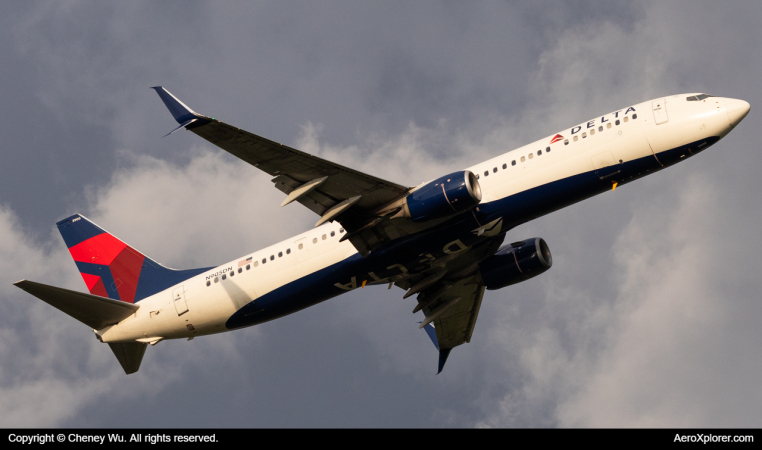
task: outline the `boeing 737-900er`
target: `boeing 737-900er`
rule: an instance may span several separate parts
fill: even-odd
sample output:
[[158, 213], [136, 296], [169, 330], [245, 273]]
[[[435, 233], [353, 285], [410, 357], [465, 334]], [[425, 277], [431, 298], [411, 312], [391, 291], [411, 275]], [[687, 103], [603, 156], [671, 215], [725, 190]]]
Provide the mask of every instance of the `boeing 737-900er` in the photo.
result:
[[138, 371], [147, 345], [170, 339], [185, 339], [252, 326], [276, 319], [366, 285], [395, 285], [405, 290], [404, 298], [416, 297], [413, 313], [423, 312], [420, 328], [424, 328], [439, 352], [439, 374], [453, 348], [471, 341], [485, 291], [500, 289], [540, 275], [553, 265], [547, 242], [537, 236], [501, 246], [508, 231], [523, 223], [656, 172], [691, 157], [718, 142], [744, 119], [751, 107], [746, 101], [693, 93], [655, 99], [607, 113], [491, 159], [413, 187], [396, 184], [308, 154], [197, 113], [160, 86], [154, 88], [179, 125], [170, 134], [183, 127], [273, 177], [273, 185], [286, 195], [281, 207], [297, 201], [320, 217], [312, 230], [218, 266], [184, 270], [166, 268], [77, 213], [58, 222], [57, 227], [91, 294], [87, 294], [24, 280], [14, 284], [92, 328], [97, 339], [109, 345], [127, 374]]

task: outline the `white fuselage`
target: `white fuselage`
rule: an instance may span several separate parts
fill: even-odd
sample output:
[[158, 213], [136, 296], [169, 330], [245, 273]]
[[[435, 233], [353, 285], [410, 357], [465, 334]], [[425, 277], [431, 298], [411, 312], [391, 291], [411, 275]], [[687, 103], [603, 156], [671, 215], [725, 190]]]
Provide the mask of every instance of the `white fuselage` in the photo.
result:
[[[625, 167], [628, 162], [654, 158], [654, 169], [643, 169], [649, 173], [700, 151], [703, 147], [673, 151], [708, 138], [723, 138], [749, 111], [748, 102], [712, 96], [699, 101], [686, 101], [687, 97], [696, 94], [684, 94], [641, 103], [601, 116], [468, 168], [478, 176], [483, 195], [480, 206], [503, 200], [542, 186], [582, 174], [599, 171], [601, 181], [611, 174], [619, 174], [617, 167]], [[230, 330], [226, 326], [228, 319], [245, 305], [309, 275], [353, 257], [358, 253], [349, 241], [338, 242], [345, 232], [335, 221], [217, 267], [140, 301], [138, 311], [118, 324], [97, 331], [103, 342], [125, 342], [138, 340], [154, 344], [163, 339], [188, 338]], [[630, 173], [626, 179], [612, 177], [612, 188], [646, 173]], [[347, 290], [360, 286], [355, 283], [342, 289]]]

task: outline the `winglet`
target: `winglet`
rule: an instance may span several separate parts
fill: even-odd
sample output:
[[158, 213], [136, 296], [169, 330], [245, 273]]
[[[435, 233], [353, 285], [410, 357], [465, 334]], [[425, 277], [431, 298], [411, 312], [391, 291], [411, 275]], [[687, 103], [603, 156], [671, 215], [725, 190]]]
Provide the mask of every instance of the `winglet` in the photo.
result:
[[[437, 350], [439, 350], [439, 346], [438, 341], [433, 323], [429, 323], [423, 327], [424, 329], [427, 333]], [[422, 322], [417, 322], [420, 323]]]
[[152, 87], [157, 93], [175, 119], [180, 125], [181, 127], [189, 124], [189, 122], [203, 117], [192, 110], [169, 92], [161, 86]]
[[423, 327], [432, 341], [434, 345], [439, 352], [439, 357], [438, 370], [437, 375], [442, 371], [448, 357], [452, 349], [453, 348], [440, 349], [437, 338], [435, 328], [432, 322], [427, 324], [423, 326]]
[[445, 349], [440, 349], [439, 356], [439, 360], [437, 376], [442, 371], [448, 357], [452, 349], [453, 348], [449, 348]]

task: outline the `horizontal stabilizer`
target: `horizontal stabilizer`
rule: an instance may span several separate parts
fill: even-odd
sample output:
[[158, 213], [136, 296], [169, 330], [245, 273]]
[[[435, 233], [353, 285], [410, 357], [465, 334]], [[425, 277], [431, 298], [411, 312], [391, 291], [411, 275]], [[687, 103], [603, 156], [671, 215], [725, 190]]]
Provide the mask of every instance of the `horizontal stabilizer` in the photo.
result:
[[141, 364], [147, 345], [146, 343], [132, 342], [127, 342], [125, 343], [108, 343], [111, 349], [123, 368], [126, 374], [129, 374], [137, 372]]
[[137, 311], [139, 305], [74, 291], [25, 280], [24, 279], [13, 284], [29, 293], [78, 320], [93, 329], [98, 330], [121, 321]]
[[184, 124], [194, 119], [202, 117], [196, 113], [175, 97], [164, 88], [161, 86], [152, 87], [157, 93], [175, 119], [180, 124]]

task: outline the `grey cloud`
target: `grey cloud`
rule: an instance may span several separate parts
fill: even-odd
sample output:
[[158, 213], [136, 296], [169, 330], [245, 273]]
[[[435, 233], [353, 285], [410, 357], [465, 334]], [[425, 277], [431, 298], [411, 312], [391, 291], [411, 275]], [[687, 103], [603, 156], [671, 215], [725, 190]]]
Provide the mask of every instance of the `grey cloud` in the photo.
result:
[[[102, 4], [67, 2], [2, 8], [3, 64], [3, 111], [0, 177], [0, 264], [4, 264], [1, 333], [0, 422], [8, 426], [657, 426], [759, 426], [754, 347], [759, 340], [757, 298], [759, 200], [755, 197], [758, 160], [752, 135], [756, 121], [759, 28], [750, 24], [759, 6], [680, 3], [634, 5], [627, 2], [515, 5], [494, 2], [469, 7], [447, 3], [345, 5], [333, 2], [236, 4], [214, 7], [202, 2]], [[110, 352], [78, 324], [9, 285], [19, 277], [85, 289], [58, 236], [51, 236], [52, 222], [77, 210], [161, 262], [179, 268], [219, 263], [309, 229], [315, 218], [296, 205], [278, 209], [281, 197], [264, 175], [183, 132], [159, 140], [174, 124], [149, 86], [162, 84], [197, 111], [321, 156], [403, 184], [413, 184], [474, 163], [606, 111], [660, 95], [698, 90], [750, 100], [753, 113], [719, 145], [676, 167], [511, 230], [507, 239], [541, 235], [549, 241], [556, 262], [552, 271], [535, 280], [487, 295], [472, 343], [453, 351], [446, 371], [435, 377], [436, 353], [398, 292], [379, 288], [359, 290], [263, 326], [187, 342], [163, 342], [148, 351], [140, 373], [125, 378]]]

